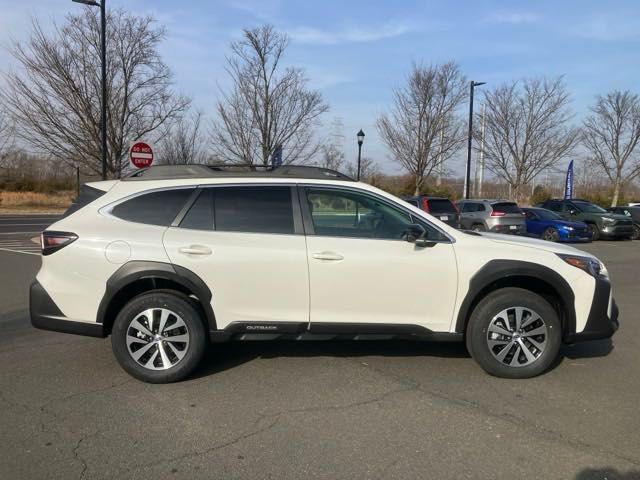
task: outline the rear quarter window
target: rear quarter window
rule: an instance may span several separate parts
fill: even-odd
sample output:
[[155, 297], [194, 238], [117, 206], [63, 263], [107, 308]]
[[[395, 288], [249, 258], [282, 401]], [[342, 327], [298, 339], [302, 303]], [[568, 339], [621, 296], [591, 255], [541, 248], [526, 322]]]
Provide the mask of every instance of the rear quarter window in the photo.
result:
[[123, 220], [139, 223], [162, 226], [169, 226], [183, 207], [195, 189], [186, 187], [185, 189], [175, 189], [158, 191], [142, 194], [116, 205], [111, 211], [112, 215]]

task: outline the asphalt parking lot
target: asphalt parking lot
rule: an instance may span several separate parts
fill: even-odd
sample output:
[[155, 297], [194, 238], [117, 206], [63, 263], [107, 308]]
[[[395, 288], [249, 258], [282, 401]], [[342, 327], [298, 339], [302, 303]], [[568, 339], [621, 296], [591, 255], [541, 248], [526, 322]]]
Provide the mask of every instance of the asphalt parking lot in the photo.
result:
[[78, 478], [329, 479], [460, 478], [640, 479], [640, 301], [638, 279], [640, 268], [640, 242], [600, 242], [578, 247], [597, 254], [609, 267], [621, 313], [621, 328], [613, 339], [563, 348], [563, 356], [553, 370], [538, 378], [521, 381], [490, 378], [470, 359], [462, 345], [400, 342], [289, 342], [229, 344], [215, 346], [194, 378], [173, 385], [148, 385], [133, 379], [121, 370], [111, 353], [110, 339], [96, 339], [34, 330], [28, 322], [27, 289], [41, 261], [24, 242], [35, 232], [24, 225], [10, 238], [16, 245], [0, 248], [0, 463], [0, 479]]

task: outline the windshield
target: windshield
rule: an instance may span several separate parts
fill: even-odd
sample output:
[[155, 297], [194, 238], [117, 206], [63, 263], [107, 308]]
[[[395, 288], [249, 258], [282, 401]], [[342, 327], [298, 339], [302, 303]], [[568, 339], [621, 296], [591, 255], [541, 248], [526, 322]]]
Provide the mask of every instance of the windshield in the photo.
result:
[[597, 205], [587, 202], [574, 202], [574, 203], [582, 212], [589, 213], [609, 213], [604, 209], [602, 208]]
[[510, 202], [500, 202], [498, 203], [493, 203], [492, 206], [493, 210], [497, 212], [501, 212], [507, 214], [521, 214], [522, 212], [520, 208], [518, 207], [516, 203]]
[[429, 213], [451, 213], [455, 214], [457, 212], [454, 206], [450, 200], [446, 199], [428, 199]]

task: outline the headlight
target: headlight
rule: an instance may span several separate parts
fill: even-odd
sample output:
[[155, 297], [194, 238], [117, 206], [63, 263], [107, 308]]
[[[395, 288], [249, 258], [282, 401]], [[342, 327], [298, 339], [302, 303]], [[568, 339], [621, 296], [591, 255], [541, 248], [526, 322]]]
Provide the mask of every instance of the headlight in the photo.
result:
[[568, 264], [580, 269], [593, 276], [603, 276], [607, 277], [608, 273], [603, 263], [596, 259], [591, 257], [587, 257], [572, 255], [556, 254]]
[[573, 227], [569, 226], [562, 226], [561, 228], [568, 231], [573, 231], [574, 229]]

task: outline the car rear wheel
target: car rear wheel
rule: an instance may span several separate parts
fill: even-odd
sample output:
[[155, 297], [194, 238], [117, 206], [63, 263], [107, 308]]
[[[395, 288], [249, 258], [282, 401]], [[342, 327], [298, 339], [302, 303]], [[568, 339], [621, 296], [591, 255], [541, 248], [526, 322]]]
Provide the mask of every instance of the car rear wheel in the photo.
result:
[[639, 240], [640, 238], [640, 225], [634, 224], [633, 227], [632, 237], [630, 237], [634, 240]]
[[125, 305], [115, 320], [112, 332], [112, 347], [116, 358], [124, 370], [139, 380], [151, 383], [167, 383], [181, 380], [189, 375], [198, 365], [206, 350], [206, 330], [200, 314], [189, 298], [177, 292], [167, 292], [163, 291], [144, 294], [136, 297]]
[[530, 291], [518, 288], [504, 288], [491, 293], [479, 302], [470, 318], [466, 334], [466, 344], [470, 353], [483, 369], [492, 375], [505, 378], [528, 378], [541, 374], [549, 368], [557, 357], [561, 343], [561, 325], [557, 312], [544, 298]]
[[594, 224], [588, 224], [588, 229], [591, 234], [592, 241], [596, 241], [598, 240], [600, 236], [600, 232], [598, 226]]
[[559, 233], [557, 229], [553, 227], [549, 227], [543, 232], [542, 237], [545, 240], [553, 242], [557, 242], [559, 239]]
[[485, 226], [483, 224], [475, 223], [477, 224], [473, 224], [471, 229], [472, 231], [481, 232], [485, 232], [486, 230]]

